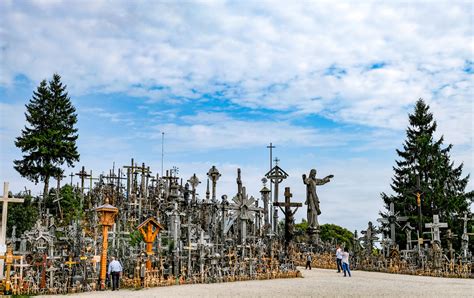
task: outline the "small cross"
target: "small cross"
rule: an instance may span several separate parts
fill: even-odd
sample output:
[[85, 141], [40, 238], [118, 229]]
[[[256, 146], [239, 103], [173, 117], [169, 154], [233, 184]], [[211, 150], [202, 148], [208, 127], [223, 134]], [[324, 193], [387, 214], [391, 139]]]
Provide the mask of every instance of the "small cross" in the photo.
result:
[[279, 165], [278, 164], [280, 160], [280, 158], [279, 160], [277, 156], [274, 160], [275, 164], [275, 165]]
[[68, 262], [67, 260], [64, 264], [68, 265], [70, 269], [72, 266], [73, 265], [77, 264], [77, 263], [76, 261], [72, 261], [72, 256], [69, 256]]
[[175, 166], [173, 166], [171, 171], [173, 176], [174, 173], [174, 176], [177, 176], [179, 172], [179, 168]]

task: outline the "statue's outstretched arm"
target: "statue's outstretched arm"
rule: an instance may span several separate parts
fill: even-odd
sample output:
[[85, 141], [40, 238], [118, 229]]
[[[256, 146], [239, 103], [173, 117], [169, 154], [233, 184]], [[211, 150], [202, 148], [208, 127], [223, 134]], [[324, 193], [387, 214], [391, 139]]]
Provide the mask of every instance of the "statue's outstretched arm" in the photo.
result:
[[327, 176], [322, 179], [316, 179], [316, 184], [319, 185], [323, 185], [331, 181], [329, 180], [335, 176], [333, 175], [329, 175]]

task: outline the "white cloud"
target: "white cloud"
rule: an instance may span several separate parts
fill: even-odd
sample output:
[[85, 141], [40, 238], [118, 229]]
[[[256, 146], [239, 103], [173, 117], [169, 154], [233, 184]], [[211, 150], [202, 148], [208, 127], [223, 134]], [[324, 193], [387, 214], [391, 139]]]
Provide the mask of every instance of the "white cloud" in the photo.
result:
[[[345, 145], [356, 137], [339, 131], [336, 136], [335, 130], [325, 131], [315, 128], [307, 128], [294, 125], [287, 121], [252, 120], [246, 119], [241, 120], [233, 118], [225, 113], [216, 113], [200, 112], [194, 115], [181, 117], [182, 124], [168, 122], [155, 126], [151, 132], [138, 134], [147, 139], [161, 140], [161, 133], [165, 131], [165, 137], [168, 150], [181, 152], [186, 151], [217, 149], [252, 148], [268, 144], [270, 141], [281, 144], [297, 144], [304, 147], [332, 147]], [[157, 150], [162, 150], [157, 144]]]
[[[464, 61], [473, 59], [470, 43], [472, 32], [468, 3], [420, 3], [416, 4], [346, 3], [304, 2], [292, 4], [286, 2], [232, 3], [226, 2], [173, 4], [167, 3], [93, 2], [86, 5], [79, 1], [64, 3], [3, 2], [4, 15], [2, 27], [3, 69], [0, 82], [7, 85], [16, 74], [24, 74], [36, 82], [56, 71], [60, 72], [74, 93], [103, 92], [121, 92], [148, 97], [152, 100], [198, 99], [204, 93], [221, 91], [236, 104], [256, 108], [262, 107], [283, 110], [296, 110], [302, 113], [318, 113], [337, 121], [403, 130], [407, 111], [419, 96], [438, 102], [443, 109], [454, 101], [456, 108], [471, 102], [468, 91], [472, 84], [471, 75], [462, 71]], [[325, 75], [325, 70], [335, 64], [347, 72], [340, 79]], [[452, 92], [432, 95], [433, 91], [445, 86], [457, 86]], [[367, 71], [371, 63], [386, 63], [384, 68]], [[470, 129], [459, 132], [465, 137], [473, 134]], [[230, 90], [215, 82], [239, 87]], [[159, 90], [150, 88], [158, 85], [166, 88]], [[281, 88], [270, 88], [280, 83]]]

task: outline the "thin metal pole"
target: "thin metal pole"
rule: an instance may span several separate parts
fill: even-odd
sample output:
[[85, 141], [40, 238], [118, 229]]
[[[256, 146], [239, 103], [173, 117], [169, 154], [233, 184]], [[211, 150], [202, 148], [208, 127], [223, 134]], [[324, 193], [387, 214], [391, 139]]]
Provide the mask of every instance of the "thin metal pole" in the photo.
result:
[[164, 165], [163, 167], [164, 161], [164, 134], [166, 133], [162, 132], [162, 153], [161, 168], [161, 175], [163, 178], [163, 171]]

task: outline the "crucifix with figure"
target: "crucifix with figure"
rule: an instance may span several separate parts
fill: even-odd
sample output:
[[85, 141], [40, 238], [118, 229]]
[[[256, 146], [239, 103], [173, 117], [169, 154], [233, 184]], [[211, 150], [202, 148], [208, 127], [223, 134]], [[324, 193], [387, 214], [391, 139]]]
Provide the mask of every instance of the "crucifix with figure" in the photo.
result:
[[[292, 193], [290, 191], [290, 187], [286, 187], [284, 195], [285, 197], [285, 202], [276, 202], [272, 205], [279, 207], [282, 211], [285, 217], [285, 250], [288, 255], [288, 247], [293, 237], [294, 233], [293, 229], [294, 221], [294, 215], [300, 206], [302, 208], [302, 203], [291, 202]], [[296, 209], [292, 210], [291, 207], [296, 207]]]
[[462, 241], [461, 250], [463, 253], [463, 257], [465, 260], [468, 256], [469, 244], [469, 236], [474, 236], [474, 233], [468, 233], [468, 229], [467, 226], [469, 221], [474, 220], [474, 216], [473, 216], [468, 212], [467, 211], [463, 213], [463, 217], [457, 217], [462, 220], [463, 220], [463, 233], [461, 237]]
[[418, 211], [418, 235], [419, 233], [418, 244], [419, 246], [423, 245], [423, 210], [422, 212], [423, 206], [423, 200], [422, 196], [426, 193], [428, 192], [428, 190], [424, 188], [422, 188], [420, 180], [420, 175], [416, 175], [416, 186], [413, 190], [413, 194], [415, 194], [416, 198], [416, 203]]
[[431, 228], [431, 230], [432, 238], [433, 242], [437, 242], [440, 244], [441, 244], [440, 233], [440, 228], [447, 228], [448, 226], [448, 224], [447, 223], [439, 222], [439, 215], [435, 215], [437, 214], [433, 215], [433, 221], [434, 222], [425, 224], [426, 229], [427, 228]]
[[[9, 191], [9, 184], [8, 182], [4, 182], [4, 191], [3, 196], [0, 200], [2, 203], [2, 216], [0, 238], [0, 254], [5, 253], [6, 251], [6, 237], [7, 225], [8, 207], [8, 203], [23, 203], [25, 199], [15, 198], [14, 197], [10, 198], [8, 197]], [[3, 276], [4, 266], [4, 259], [0, 260], [0, 278], [4, 277]]]

